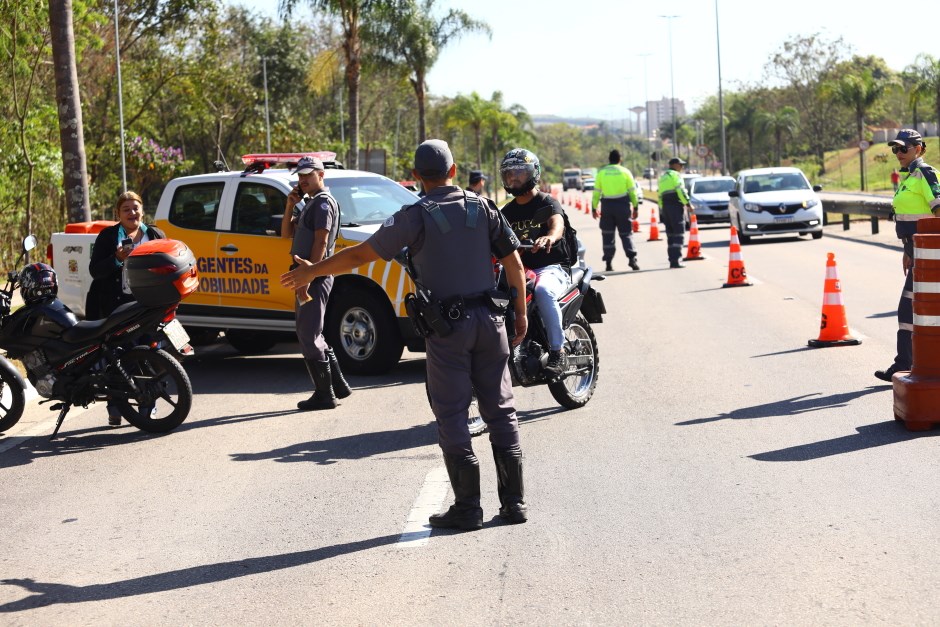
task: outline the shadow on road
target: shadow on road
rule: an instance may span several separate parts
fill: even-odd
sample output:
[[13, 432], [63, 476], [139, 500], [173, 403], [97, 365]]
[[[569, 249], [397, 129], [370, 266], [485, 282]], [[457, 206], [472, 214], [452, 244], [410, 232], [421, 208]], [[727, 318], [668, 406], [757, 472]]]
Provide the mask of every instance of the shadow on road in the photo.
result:
[[775, 402], [736, 409], [729, 412], [706, 418], [701, 418], [675, 423], [677, 427], [702, 424], [728, 419], [740, 420], [795, 415], [817, 410], [844, 407], [851, 401], [866, 395], [891, 389], [891, 385], [878, 385], [859, 390], [825, 396], [821, 396], [817, 393], [801, 395]]
[[892, 318], [894, 318], [897, 316], [897, 310], [892, 311], [874, 314], [865, 317], [868, 319]]
[[940, 435], [940, 431], [936, 430], [924, 433], [915, 433], [907, 431], [898, 421], [892, 420], [856, 428], [857, 433], [828, 440], [790, 447], [749, 456], [758, 461], [776, 462], [809, 461], [835, 455], [854, 452], [886, 445], [894, 444], [924, 437], [935, 437]]
[[0, 581], [4, 585], [19, 586], [32, 595], [1, 605], [0, 612], [9, 613], [60, 604], [67, 604], [109, 600], [182, 589], [306, 565], [354, 553], [397, 543], [401, 534], [396, 534], [358, 541], [276, 555], [243, 559], [180, 569], [113, 582], [80, 586], [47, 582], [39, 582], [29, 578], [7, 579]]

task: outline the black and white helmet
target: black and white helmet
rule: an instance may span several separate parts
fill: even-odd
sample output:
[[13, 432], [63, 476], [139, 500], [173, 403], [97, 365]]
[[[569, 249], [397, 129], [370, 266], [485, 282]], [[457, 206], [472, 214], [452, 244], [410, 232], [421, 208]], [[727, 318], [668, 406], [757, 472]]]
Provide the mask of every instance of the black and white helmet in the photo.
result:
[[513, 196], [520, 196], [535, 188], [540, 179], [541, 171], [538, 157], [531, 151], [521, 148], [515, 148], [506, 153], [500, 165], [500, 174], [504, 189]]
[[56, 296], [58, 289], [56, 273], [52, 267], [44, 263], [36, 263], [23, 267], [19, 278], [20, 292], [24, 302], [30, 304], [47, 297]]

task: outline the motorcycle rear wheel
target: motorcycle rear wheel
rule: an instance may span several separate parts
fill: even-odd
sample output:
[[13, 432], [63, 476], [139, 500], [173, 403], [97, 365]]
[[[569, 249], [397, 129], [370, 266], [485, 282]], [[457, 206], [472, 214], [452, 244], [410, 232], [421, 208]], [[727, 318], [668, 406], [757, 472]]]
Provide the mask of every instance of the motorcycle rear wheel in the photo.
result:
[[127, 400], [114, 398], [113, 403], [129, 423], [143, 431], [154, 433], [165, 433], [178, 427], [186, 418], [191, 408], [193, 393], [191, 383], [186, 372], [178, 362], [162, 349], [157, 350], [139, 347], [128, 351], [119, 357], [121, 365], [137, 386], [138, 392]]
[[584, 406], [591, 398], [596, 388], [599, 375], [599, 358], [597, 341], [589, 323], [580, 312], [572, 323], [565, 331], [566, 345], [569, 352], [567, 357], [570, 369], [572, 364], [578, 367], [585, 366], [589, 367], [588, 371], [582, 374], [570, 375], [559, 381], [549, 384], [549, 390], [557, 402], [567, 409], [576, 409]]
[[5, 368], [0, 368], [0, 433], [12, 428], [20, 420], [25, 408], [25, 391], [15, 377]]

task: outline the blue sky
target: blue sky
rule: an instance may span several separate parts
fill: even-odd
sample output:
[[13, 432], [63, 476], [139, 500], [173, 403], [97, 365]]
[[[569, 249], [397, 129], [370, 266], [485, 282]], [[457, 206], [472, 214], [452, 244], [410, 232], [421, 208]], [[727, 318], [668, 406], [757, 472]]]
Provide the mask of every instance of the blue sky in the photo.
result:
[[[531, 113], [633, 119], [630, 107], [671, 95], [668, 23], [672, 25], [672, 74], [676, 98], [684, 100], [690, 112], [710, 94], [718, 93], [715, 0], [672, 0], [656, 2], [573, 0], [437, 0], [441, 8], [457, 7], [488, 23], [493, 31], [492, 40], [477, 34], [458, 40], [445, 49], [427, 80], [432, 94], [448, 96], [476, 91], [486, 98], [499, 89], [507, 104], [520, 103]], [[722, 85], [732, 91], [737, 84], [761, 83], [768, 58], [792, 35], [820, 33], [829, 38], [842, 37], [856, 54], [881, 56], [894, 70], [901, 70], [921, 52], [940, 55], [940, 44], [935, 43], [925, 22], [921, 36], [904, 23], [910, 22], [910, 9], [904, 5], [862, 0], [850, 3], [821, 0], [773, 0], [767, 1], [719, 0]], [[269, 16], [276, 15], [277, 0], [226, 0]], [[678, 15], [670, 20], [660, 15]]]

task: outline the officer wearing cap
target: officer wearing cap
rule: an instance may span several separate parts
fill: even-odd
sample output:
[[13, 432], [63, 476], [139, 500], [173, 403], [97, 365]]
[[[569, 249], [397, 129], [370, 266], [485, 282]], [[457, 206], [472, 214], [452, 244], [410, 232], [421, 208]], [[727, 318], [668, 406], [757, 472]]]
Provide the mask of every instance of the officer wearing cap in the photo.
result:
[[483, 172], [479, 170], [471, 170], [469, 174], [469, 184], [466, 190], [482, 196], [487, 178]]
[[603, 259], [606, 265], [606, 271], [613, 271], [612, 260], [616, 252], [615, 230], [619, 233], [624, 251], [628, 258], [628, 266], [635, 271], [640, 270], [636, 258], [637, 254], [632, 239], [632, 219], [637, 217], [638, 202], [635, 179], [630, 171], [621, 165], [622, 161], [620, 151], [615, 149], [609, 152], [609, 164], [598, 171], [595, 180], [595, 186], [592, 198], [592, 217], [598, 220], [598, 205], [601, 204], [600, 226], [602, 238]]
[[897, 354], [892, 365], [884, 370], [875, 371], [874, 376], [884, 381], [891, 381], [895, 372], [911, 370], [912, 364], [913, 301], [914, 255], [913, 237], [917, 230], [917, 220], [938, 215], [940, 211], [940, 188], [937, 171], [925, 163], [923, 157], [927, 146], [918, 130], [903, 129], [888, 144], [898, 160], [901, 179], [892, 203], [894, 208], [897, 236], [902, 240], [904, 251], [901, 265], [906, 276], [898, 308]]
[[480, 504], [480, 471], [468, 428], [469, 405], [475, 390], [481, 416], [488, 426], [496, 466], [501, 517], [512, 523], [526, 522], [527, 508], [524, 500], [521, 450], [508, 364], [510, 349], [505, 327], [505, 317], [492, 309], [487, 293], [495, 287], [491, 255], [497, 257], [504, 266], [510, 285], [515, 289], [515, 345], [522, 341], [527, 328], [523, 266], [517, 252], [519, 241], [495, 205], [453, 184], [456, 168], [447, 142], [431, 139], [419, 145], [415, 153], [413, 174], [427, 193], [420, 201], [393, 214], [369, 239], [314, 265], [298, 258], [299, 267], [280, 276], [283, 287], [291, 289], [316, 277], [347, 270], [380, 259], [391, 260], [407, 246], [419, 292], [430, 293], [428, 310], [439, 318], [445, 310], [449, 329], [427, 336], [427, 386], [433, 412], [437, 421], [439, 441], [456, 501], [445, 513], [429, 517], [431, 526], [468, 530], [482, 528], [483, 513]]
[[669, 168], [661, 175], [658, 183], [659, 205], [660, 218], [665, 228], [667, 236], [667, 251], [670, 268], [681, 268], [686, 267], [680, 261], [685, 229], [685, 213], [693, 211], [680, 174], [686, 162], [680, 158], [674, 157], [668, 161]]
[[[303, 156], [292, 173], [298, 174], [298, 186], [288, 195], [282, 220], [281, 235], [285, 238], [292, 238], [291, 254], [295, 258], [317, 262], [333, 254], [339, 229], [339, 206], [324, 184], [324, 165], [318, 157]], [[328, 274], [296, 286], [295, 325], [304, 361], [315, 387], [314, 395], [296, 405], [301, 411], [335, 409], [337, 399], [349, 396], [351, 391], [342, 374], [335, 354], [323, 338], [324, 315], [334, 278]]]

